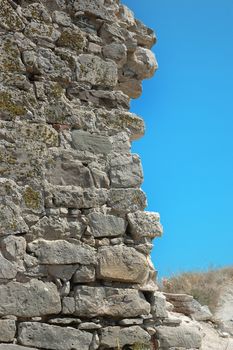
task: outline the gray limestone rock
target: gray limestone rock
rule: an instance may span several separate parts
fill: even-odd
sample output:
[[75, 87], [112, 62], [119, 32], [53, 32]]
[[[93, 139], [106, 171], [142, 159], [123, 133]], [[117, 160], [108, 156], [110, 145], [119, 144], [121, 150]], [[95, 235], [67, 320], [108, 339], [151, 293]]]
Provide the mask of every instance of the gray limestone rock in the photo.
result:
[[89, 54], [80, 54], [77, 59], [77, 70], [76, 72], [77, 76], [77, 80], [81, 82], [90, 82], [92, 85], [97, 86], [114, 87], [117, 82], [117, 66], [114, 61], [109, 60], [105, 61], [97, 56]]
[[54, 187], [49, 187], [49, 191], [46, 193], [48, 202], [48, 206], [54, 207], [54, 206], [58, 207], [62, 207], [76, 209], [92, 208], [100, 206], [106, 204], [107, 200], [108, 191], [105, 189], [99, 189], [91, 188], [84, 189], [80, 187], [68, 186], [58, 186]]
[[[67, 47], [77, 52], [82, 52], [86, 44], [86, 40], [84, 32], [81, 31], [78, 27], [74, 26], [70, 27], [72, 28], [67, 28], [63, 30], [57, 42], [57, 45], [63, 47]], [[60, 21], [63, 20], [64, 22], [64, 14], [62, 18], [60, 13]], [[65, 17], [65, 20], [68, 22], [69, 18]], [[58, 17], [58, 14], [55, 16]], [[56, 19], [59, 20], [59, 18]]]
[[75, 149], [79, 151], [88, 151], [94, 153], [96, 153], [107, 154], [111, 152], [112, 146], [110, 141], [108, 137], [101, 135], [95, 134], [91, 134], [87, 132], [80, 130], [74, 130], [72, 133], [72, 141]]
[[49, 275], [54, 277], [55, 278], [60, 279], [64, 281], [66, 281], [70, 280], [75, 273], [76, 270], [78, 269], [79, 265], [49, 265], [48, 264], [47, 269]]
[[137, 139], [144, 135], [145, 129], [144, 122], [141, 118], [134, 114], [121, 110], [116, 110], [116, 109], [109, 111], [104, 110], [100, 109], [96, 114], [96, 128], [101, 129], [107, 130], [109, 134], [114, 134], [117, 132], [125, 131], [129, 136], [131, 140]]
[[73, 283], [85, 283], [94, 282], [95, 280], [95, 267], [90, 265], [90, 266], [81, 265], [79, 268], [77, 268], [74, 274], [73, 279]]
[[19, 31], [23, 30], [25, 26], [23, 20], [7, 0], [2, 0], [1, 3], [0, 22], [1, 23], [0, 27], [11, 31]]
[[6, 200], [1, 202], [0, 207], [0, 213], [1, 223], [0, 232], [0, 236], [23, 233], [25, 233], [28, 231], [28, 227], [23, 218], [19, 207], [15, 205], [12, 201], [6, 199]]
[[119, 65], [117, 66], [121, 66], [127, 62], [127, 48], [124, 44], [118, 43], [112, 43], [103, 47], [103, 54], [105, 58], [108, 58], [113, 60]]
[[74, 314], [79, 317], [87, 317], [89, 318], [99, 316], [107, 316], [120, 318], [129, 317], [136, 317], [142, 314], [148, 314], [150, 311], [150, 304], [145, 299], [142, 293], [133, 289], [121, 289], [106, 287], [97, 287], [81, 286], [75, 288], [75, 293], [74, 298], [64, 298], [63, 303], [63, 314]]
[[16, 345], [10, 344], [0, 344], [0, 350], [37, 350], [36, 348], [26, 347], [18, 345], [14, 344]]
[[43, 39], [47, 40], [51, 42], [55, 42], [59, 37], [60, 36], [60, 32], [53, 27], [54, 26], [50, 24], [40, 23], [35, 21], [31, 21], [26, 27], [24, 32], [27, 37], [37, 42], [38, 39]]
[[133, 212], [140, 210], [144, 210], [147, 204], [145, 195], [143, 191], [139, 189], [130, 189], [126, 188], [128, 189], [111, 189], [109, 192], [108, 205], [118, 212], [122, 212], [126, 213]]
[[34, 279], [27, 283], [14, 282], [10, 282], [5, 285], [0, 285], [0, 298], [1, 302], [0, 307], [0, 316], [10, 315], [14, 315], [20, 317], [31, 317], [59, 313], [61, 309], [61, 304], [60, 297], [57, 290], [56, 286], [52, 283], [47, 283]]
[[[1, 319], [0, 322], [0, 342], [12, 342], [14, 339], [16, 331], [16, 324], [14, 320], [6, 319]], [[0, 348], [1, 350], [1, 345]]]
[[183, 325], [176, 327], [162, 326], [156, 327], [157, 334], [160, 344], [161, 347], [164, 348], [178, 347], [188, 349], [199, 349], [201, 345], [202, 340], [200, 330], [199, 332], [197, 328], [190, 326]]
[[10, 280], [15, 278], [17, 274], [18, 270], [18, 267], [16, 263], [12, 262], [11, 262], [4, 257], [0, 251], [0, 279]]
[[11, 235], [5, 237], [1, 240], [0, 241], [0, 246], [2, 254], [4, 255], [6, 259], [16, 261], [24, 257], [24, 256], [26, 252], [26, 242], [25, 238]]
[[115, 326], [117, 327], [108, 327], [104, 328], [101, 332], [101, 337], [100, 344], [106, 348], [113, 348], [122, 347], [126, 345], [133, 345], [137, 346], [141, 345], [142, 346], [150, 343], [151, 336], [144, 330], [139, 326], [133, 326], [125, 328], [119, 327]]
[[74, 3], [74, 9], [77, 11], [81, 11], [85, 13], [93, 15], [102, 19], [109, 20], [114, 20], [115, 18], [114, 13], [117, 12], [118, 6], [112, 2], [112, 7], [110, 2], [107, 3], [105, 0], [75, 0]]
[[72, 240], [72, 243], [64, 240], [47, 241], [43, 239], [39, 239], [28, 244], [28, 248], [30, 252], [34, 254], [37, 258], [39, 263], [42, 264], [56, 265], [57, 264], [82, 264], [84, 265], [95, 264], [96, 260], [96, 254], [95, 249], [85, 244], [75, 240]]
[[71, 23], [71, 19], [70, 17], [66, 12], [62, 11], [54, 11], [53, 14], [53, 21], [60, 25], [61, 25], [65, 27], [70, 26], [72, 22]]
[[146, 257], [138, 252], [133, 248], [127, 247], [123, 245], [111, 247], [103, 247], [99, 248], [98, 253], [98, 265], [97, 274], [98, 278], [105, 280], [126, 282], [131, 283], [143, 283], [147, 279], [149, 272], [148, 263]]
[[68, 327], [66, 328], [50, 325], [44, 323], [30, 322], [22, 322], [19, 327], [19, 332], [18, 339], [21, 344], [27, 346], [36, 346], [40, 348], [48, 349], [53, 350], [88, 350], [92, 340], [92, 334], [87, 332]]
[[162, 232], [162, 227], [160, 223], [159, 224], [160, 217], [158, 213], [137, 211], [133, 213], [129, 213], [127, 216], [129, 223], [129, 231], [135, 240], [139, 240], [145, 237], [153, 238], [161, 236]]
[[141, 79], [150, 78], [154, 73], [158, 66], [156, 59], [152, 51], [145, 48], [139, 47], [138, 46], [134, 53], [130, 55], [129, 59], [127, 63], [127, 68], [135, 72], [137, 76]]
[[120, 155], [115, 153], [110, 160], [110, 176], [111, 186], [115, 188], [123, 188], [140, 187], [143, 180], [142, 168], [139, 156], [135, 155], [127, 154]]
[[88, 222], [90, 229], [91, 232], [95, 238], [109, 237], [113, 237], [122, 236], [125, 232], [126, 228], [126, 224], [125, 220], [117, 216], [104, 214], [100, 212], [95, 212], [88, 214], [87, 219], [88, 217]]
[[168, 317], [168, 314], [166, 308], [166, 299], [162, 293], [160, 292], [155, 292], [153, 296], [152, 307], [151, 313], [153, 314], [154, 318], [160, 319], [164, 319]]

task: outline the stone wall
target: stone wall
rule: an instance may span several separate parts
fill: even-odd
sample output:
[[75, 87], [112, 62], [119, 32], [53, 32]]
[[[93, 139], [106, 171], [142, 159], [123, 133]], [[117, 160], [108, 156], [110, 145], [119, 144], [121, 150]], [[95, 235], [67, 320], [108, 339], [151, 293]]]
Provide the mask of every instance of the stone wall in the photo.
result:
[[[130, 98], [137, 98], [141, 93], [141, 81], [152, 76], [158, 66], [150, 48], [155, 42], [154, 33], [134, 17], [131, 11], [116, 0], [51, 0], [47, 1], [15, 0], [0, 0], [0, 9], [0, 197], [0, 344], [0, 349], [9, 350], [41, 349], [60, 350], [138, 349], [139, 344], [151, 345], [154, 349], [187, 348], [173, 339], [181, 339], [179, 321], [168, 318], [165, 297], [158, 292], [155, 280], [156, 274], [150, 259], [153, 238], [162, 234], [158, 213], [145, 212], [146, 198], [140, 188], [143, 178], [139, 156], [131, 153], [131, 142], [144, 135], [144, 124], [142, 119], [128, 111]], [[199, 348], [199, 339], [195, 342], [190, 330], [186, 334], [186, 345]]]

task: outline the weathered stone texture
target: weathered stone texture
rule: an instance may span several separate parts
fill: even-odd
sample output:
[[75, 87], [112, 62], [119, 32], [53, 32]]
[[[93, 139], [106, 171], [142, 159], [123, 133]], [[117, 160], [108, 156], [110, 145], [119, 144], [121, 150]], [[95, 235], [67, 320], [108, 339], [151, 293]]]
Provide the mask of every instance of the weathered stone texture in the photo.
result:
[[92, 334], [72, 328], [64, 328], [47, 324], [34, 322], [26, 322], [19, 325], [19, 341], [22, 345], [29, 346], [36, 346], [40, 348], [56, 350], [69, 350], [73, 349], [78, 350], [78, 349], [89, 350], [90, 345], [92, 340]]
[[26, 283], [10, 282], [7, 284], [0, 285], [0, 298], [1, 302], [0, 307], [0, 316], [13, 315], [21, 317], [28, 317], [41, 316], [51, 314], [60, 313], [61, 307], [60, 298], [55, 285], [52, 283], [45, 283], [36, 279]]
[[106, 287], [94, 287], [83, 286], [75, 288], [75, 293], [74, 298], [64, 298], [63, 311], [66, 314], [74, 314], [79, 317], [87, 317], [89, 318], [97, 316], [108, 316], [120, 318], [124, 315], [124, 317], [135, 317], [144, 314], [148, 314], [150, 311], [150, 305], [144, 298], [143, 294], [133, 289], [121, 289]]
[[140, 188], [143, 178], [142, 166], [139, 157], [131, 152], [131, 142], [141, 137], [145, 132], [144, 120], [129, 111], [130, 98], [140, 96], [142, 79], [151, 77], [157, 68], [157, 62], [150, 49], [156, 40], [153, 31], [134, 18], [134, 14], [117, 0], [53, 0], [0, 0], [0, 240], [0, 344], [0, 349], [17, 350], [98, 350], [102, 350], [119, 346], [114, 342], [118, 338], [120, 347], [149, 343], [152, 333], [148, 324], [163, 318], [165, 305], [153, 295], [156, 289], [155, 272], [149, 257], [153, 238], [162, 234], [158, 214], [143, 212], [147, 204], [145, 195]]

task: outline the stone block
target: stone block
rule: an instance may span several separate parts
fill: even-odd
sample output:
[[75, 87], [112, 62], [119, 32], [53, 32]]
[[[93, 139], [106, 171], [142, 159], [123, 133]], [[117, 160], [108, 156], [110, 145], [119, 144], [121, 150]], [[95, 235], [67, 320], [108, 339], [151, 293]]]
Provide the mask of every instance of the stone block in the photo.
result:
[[1, 10], [0, 17], [1, 27], [3, 27], [5, 29], [13, 31], [19, 31], [23, 30], [25, 26], [22, 20], [18, 14], [15, 10], [10, 4], [7, 0], [2, 0], [1, 3]]
[[11, 315], [22, 317], [31, 317], [40, 316], [59, 313], [61, 309], [61, 304], [60, 297], [57, 290], [56, 286], [52, 283], [44, 282], [34, 279], [29, 282], [25, 283], [15, 282], [10, 282], [4, 285], [0, 285], [0, 298], [1, 302], [0, 307], [0, 316]]
[[141, 163], [140, 159], [137, 155], [125, 154], [123, 155], [117, 154], [110, 158], [110, 176], [111, 186], [114, 188], [123, 188], [140, 187], [143, 180], [143, 176]]
[[15, 345], [11, 344], [0, 344], [0, 350], [37, 350], [39, 349], [28, 347], [26, 347], [14, 344]]
[[[16, 331], [16, 325], [14, 320], [7, 319], [5, 320], [0, 320], [0, 342], [12, 342], [14, 339]], [[0, 348], [1, 350], [1, 345]]]
[[92, 340], [92, 334], [87, 332], [78, 330], [74, 328], [69, 327], [65, 328], [57, 326], [34, 322], [24, 322], [19, 325], [19, 330], [18, 339], [21, 344], [27, 346], [35, 346], [39, 348], [47, 349], [52, 350], [81, 350], [88, 350]]
[[75, 209], [79, 209], [92, 208], [100, 206], [106, 204], [107, 200], [108, 192], [106, 189], [102, 189], [88, 188], [84, 189], [80, 187], [68, 186], [51, 186], [46, 194], [47, 200], [52, 199], [52, 206], [70, 208]]
[[37, 258], [40, 264], [56, 265], [65, 264], [79, 264], [88, 265], [96, 263], [96, 253], [95, 249], [86, 244], [79, 242], [81, 241], [72, 240], [72, 243], [64, 240], [48, 241], [43, 239], [39, 239], [28, 244], [29, 251], [33, 253]]
[[104, 328], [101, 332], [101, 337], [100, 344], [105, 348], [117, 348], [122, 347], [126, 345], [134, 345], [139, 347], [140, 346], [147, 345], [150, 343], [151, 337], [148, 332], [144, 330], [139, 326], [133, 326], [124, 328], [116, 326], [117, 327], [108, 327]]
[[142, 254], [138, 252], [133, 248], [128, 247], [123, 245], [118, 245], [111, 247], [103, 247], [99, 248], [98, 253], [98, 260], [97, 277], [103, 280], [118, 281], [122, 282], [135, 283], [144, 283], [148, 277], [149, 269], [146, 257]]
[[[150, 304], [145, 299], [142, 293], [134, 289], [129, 289], [105, 287], [97, 287], [81, 286], [75, 288], [74, 298], [63, 298], [63, 312], [67, 314], [71, 313], [79, 317], [85, 317], [90, 318], [98, 316], [122, 318], [129, 317], [136, 317], [143, 314], [150, 314]], [[74, 303], [71, 301], [74, 300]]]
[[88, 82], [95, 86], [113, 87], [116, 85], [118, 76], [116, 63], [110, 60], [105, 61], [97, 56], [90, 54], [80, 54], [77, 59], [77, 71], [76, 69], [77, 80], [81, 82]]
[[117, 212], [122, 212], [126, 213], [133, 212], [140, 210], [144, 210], [147, 204], [145, 195], [143, 191], [139, 189], [130, 189], [126, 188], [128, 189], [110, 189], [109, 193], [108, 204], [113, 209]]
[[202, 340], [200, 331], [195, 327], [191, 326], [182, 325], [177, 327], [162, 326], [156, 327], [157, 335], [158, 340], [159, 338], [160, 346], [163, 348], [169, 348], [173, 347], [189, 349], [200, 349]]
[[88, 214], [87, 219], [88, 217], [88, 222], [90, 229], [91, 232], [95, 238], [109, 237], [113, 237], [122, 236], [125, 232], [126, 228], [126, 224], [125, 220], [117, 216], [104, 214], [100, 212], [95, 212]]
[[162, 235], [162, 227], [159, 221], [160, 217], [158, 213], [142, 211], [137, 211], [133, 213], [129, 213], [127, 216], [129, 224], [129, 231], [135, 240], [139, 240], [145, 237], [151, 238], [152, 239], [156, 237], [158, 237]]
[[74, 274], [73, 279], [73, 283], [87, 283], [95, 281], [95, 267], [90, 265], [91, 266], [86, 266], [82, 265], [78, 268], [77, 268]]
[[72, 140], [74, 148], [78, 150], [79, 151], [88, 151], [92, 153], [94, 153], [107, 154], [111, 152], [112, 146], [110, 141], [108, 137], [101, 135], [88, 133], [88, 132], [80, 130], [74, 130], [72, 133]]

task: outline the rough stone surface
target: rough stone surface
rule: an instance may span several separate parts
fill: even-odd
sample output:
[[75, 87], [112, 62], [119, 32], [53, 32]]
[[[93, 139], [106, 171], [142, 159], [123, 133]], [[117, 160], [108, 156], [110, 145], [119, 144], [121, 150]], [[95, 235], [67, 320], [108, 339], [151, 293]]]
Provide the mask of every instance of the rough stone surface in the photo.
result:
[[89, 333], [72, 328], [64, 328], [47, 324], [34, 322], [25, 322], [20, 324], [19, 329], [19, 341], [22, 345], [29, 346], [36, 346], [40, 348], [56, 350], [69, 350], [73, 349], [77, 350], [79, 349], [88, 350], [93, 336]]
[[136, 344], [140, 345], [147, 344], [150, 342], [150, 335], [140, 327], [138, 326], [133, 326], [125, 328], [117, 327], [108, 327], [103, 329], [101, 335], [101, 345], [105, 347], [106, 348], [113, 348], [121, 346], [122, 347], [126, 345]]
[[65, 297], [65, 304], [68, 302], [72, 304], [73, 308], [72, 313], [79, 317], [87, 317], [89, 318], [97, 316], [108, 316], [121, 318], [122, 317], [134, 317], [138, 316], [142, 314], [148, 314], [150, 311], [150, 305], [144, 298], [143, 294], [133, 289], [121, 289], [106, 287], [94, 287], [83, 286], [79, 287], [76, 287], [74, 299], [70, 298], [68, 301]]
[[156, 296], [156, 272], [150, 260], [153, 238], [162, 234], [158, 214], [143, 212], [147, 204], [145, 195], [140, 188], [143, 180], [143, 172], [139, 156], [131, 153], [131, 142], [144, 135], [145, 128], [143, 119], [129, 111], [131, 97], [138, 97], [142, 91], [142, 80], [151, 77], [157, 68], [157, 62], [150, 48], [155, 42], [155, 33], [136, 19], [131, 11], [118, 0], [34, 0], [0, 0], [0, 7], [0, 256], [0, 349], [17, 350], [86, 350], [100, 350], [115, 347], [114, 338], [120, 336], [120, 347], [136, 347], [137, 343], [148, 344], [155, 333], [155, 325], [167, 319], [164, 299]]
[[18, 345], [6, 344], [0, 344], [0, 350], [37, 350], [36, 348], [26, 347]]
[[85, 265], [91, 264], [95, 264], [95, 250], [89, 246], [85, 244], [75, 240], [73, 244], [64, 240], [48, 241], [42, 240], [44, 239], [40, 239], [28, 244], [29, 250], [37, 257], [40, 264], [72, 264], [81, 263]]
[[163, 326], [157, 327], [157, 335], [159, 338], [161, 347], [164, 348], [172, 348], [178, 347], [176, 348], [193, 349], [199, 349], [201, 345], [202, 339], [199, 331], [194, 327], [186, 326], [182, 325], [178, 327], [173, 327]]
[[95, 212], [88, 214], [88, 221], [90, 228], [91, 232], [96, 238], [105, 237], [113, 237], [122, 236], [125, 232], [126, 228], [126, 224], [125, 220], [119, 217], [111, 215], [106, 215], [102, 213]]
[[46, 315], [50, 314], [59, 313], [61, 309], [60, 298], [56, 286], [52, 283], [45, 283], [36, 279], [26, 283], [11, 282], [5, 285], [0, 285], [0, 298], [1, 302], [0, 307], [0, 316], [13, 315], [21, 317], [30, 317]]
[[5, 319], [7, 320], [0, 320], [0, 342], [12, 342], [14, 339], [16, 331], [16, 325], [14, 320], [9, 320]]
[[122, 245], [111, 247], [103, 247], [98, 250], [98, 274], [99, 278], [105, 280], [126, 282], [137, 283], [143, 283], [146, 279], [149, 273], [148, 263], [144, 255], [143, 255], [138, 252], [133, 248], [126, 247]]

